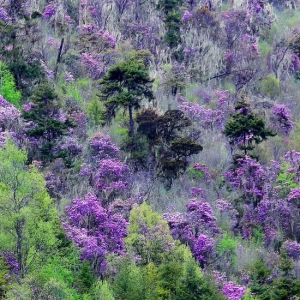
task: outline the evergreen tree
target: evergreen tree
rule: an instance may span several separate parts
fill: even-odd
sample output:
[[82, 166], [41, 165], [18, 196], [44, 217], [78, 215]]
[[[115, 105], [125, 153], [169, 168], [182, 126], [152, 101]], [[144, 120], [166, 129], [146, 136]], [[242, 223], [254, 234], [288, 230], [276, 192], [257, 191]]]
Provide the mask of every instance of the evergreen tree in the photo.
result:
[[140, 108], [142, 99], [147, 99], [150, 101], [154, 99], [154, 97], [151, 89], [153, 80], [152, 81], [149, 77], [148, 71], [144, 63], [140, 60], [130, 58], [110, 68], [106, 75], [100, 80], [101, 89], [100, 90], [100, 97], [103, 102], [104, 100], [106, 121], [109, 122], [116, 116], [117, 111], [121, 108], [128, 110], [129, 116], [129, 135], [132, 139], [134, 135], [134, 127], [133, 110], [137, 110]]
[[58, 141], [58, 138], [66, 134], [69, 127], [74, 127], [73, 124], [61, 110], [61, 105], [53, 88], [48, 83], [40, 84], [31, 98], [32, 102], [27, 105], [25, 105], [23, 110], [22, 115], [26, 121], [33, 122], [33, 126], [27, 130], [27, 135], [40, 141], [39, 149], [44, 159], [53, 159], [54, 156], [52, 150]]
[[229, 139], [229, 143], [232, 145], [237, 145], [238, 148], [243, 151], [246, 157], [248, 151], [255, 149], [253, 143], [258, 144], [266, 140], [270, 136], [274, 136], [277, 134], [272, 131], [266, 128], [264, 120], [252, 113], [250, 109], [250, 105], [243, 101], [238, 102], [235, 108], [236, 113], [232, 115], [223, 132]]

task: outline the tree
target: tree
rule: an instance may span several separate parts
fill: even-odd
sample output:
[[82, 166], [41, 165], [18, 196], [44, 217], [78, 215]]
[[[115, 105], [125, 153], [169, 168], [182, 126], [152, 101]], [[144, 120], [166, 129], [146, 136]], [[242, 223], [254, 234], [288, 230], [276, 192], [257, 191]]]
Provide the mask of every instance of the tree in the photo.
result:
[[16, 90], [16, 86], [13, 75], [12, 74], [8, 69], [6, 65], [0, 61], [0, 95], [1, 95], [9, 102], [15, 106], [18, 106], [21, 97], [21, 93], [20, 92]]
[[129, 235], [126, 239], [126, 243], [128, 250], [132, 252], [140, 258], [140, 263], [144, 265], [148, 263], [152, 262], [158, 265], [162, 261], [164, 252], [170, 252], [173, 248], [173, 239], [170, 233], [167, 222], [163, 220], [161, 216], [155, 212], [144, 202], [139, 207], [136, 203], [130, 213], [130, 216], [128, 230]]
[[138, 127], [137, 131], [147, 137], [153, 159], [157, 161], [157, 175], [165, 180], [165, 185], [168, 189], [171, 187], [172, 181], [185, 171], [188, 165], [188, 159], [191, 155], [198, 154], [203, 148], [189, 132], [189, 128], [192, 124], [190, 119], [182, 110], [167, 110], [163, 115], [159, 115], [154, 109], [147, 109], [138, 114], [136, 120]]
[[67, 233], [67, 237], [73, 241], [76, 246], [80, 249], [82, 259], [89, 260], [94, 271], [99, 274], [103, 273], [107, 264], [106, 255], [113, 253], [118, 254], [122, 254], [124, 249], [124, 239], [127, 234], [126, 225], [127, 227], [127, 222], [119, 215], [113, 214], [102, 207], [101, 202], [97, 197], [91, 194], [87, 194], [85, 199], [74, 199], [71, 205], [66, 208], [67, 221], [62, 224]]
[[272, 131], [265, 128], [265, 124], [264, 120], [252, 113], [250, 109], [250, 105], [243, 101], [238, 102], [235, 108], [236, 113], [231, 116], [231, 118], [225, 126], [225, 130], [223, 132], [229, 139], [229, 143], [232, 145], [237, 144], [238, 148], [244, 151], [245, 157], [248, 153], [246, 152], [254, 149], [253, 143], [258, 144], [264, 141], [270, 136], [274, 136], [277, 134]]
[[142, 99], [147, 99], [150, 101], [154, 99], [153, 93], [151, 89], [153, 80], [152, 81], [149, 77], [148, 71], [145, 65], [141, 60], [137, 60], [133, 58], [129, 58], [110, 68], [105, 76], [100, 81], [101, 88], [100, 91], [100, 99], [105, 102], [104, 104], [106, 109], [105, 116], [108, 123], [116, 116], [116, 112], [121, 108], [128, 110], [129, 116], [129, 135], [132, 139], [134, 136], [134, 129], [133, 110], [139, 110]]
[[61, 110], [61, 105], [53, 88], [48, 83], [40, 84], [31, 98], [32, 102], [26, 105], [24, 105], [22, 115], [24, 119], [32, 124], [26, 132], [28, 136], [41, 141], [41, 146], [38, 147], [43, 157], [52, 159], [53, 157], [52, 149], [56, 145], [58, 138], [66, 134], [68, 129], [75, 126], [66, 115]]
[[0, 149], [0, 207], [1, 219], [0, 224], [1, 228], [0, 241], [0, 250], [8, 250], [14, 253], [18, 264], [21, 276], [24, 276], [35, 263], [41, 263], [52, 246], [53, 248], [57, 241], [53, 231], [57, 217], [56, 211], [50, 198], [46, 191], [44, 178], [35, 167], [27, 167], [27, 156], [25, 151], [19, 149], [10, 141]]

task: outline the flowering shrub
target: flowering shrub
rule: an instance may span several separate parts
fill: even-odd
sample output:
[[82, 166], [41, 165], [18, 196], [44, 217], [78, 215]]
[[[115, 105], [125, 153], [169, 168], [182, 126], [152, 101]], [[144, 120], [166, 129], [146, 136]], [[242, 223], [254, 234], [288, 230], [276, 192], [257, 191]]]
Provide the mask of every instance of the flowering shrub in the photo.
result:
[[282, 249], [285, 250], [288, 256], [296, 260], [300, 260], [300, 244], [295, 241], [292, 241], [288, 240], [283, 243]]
[[56, 11], [53, 3], [51, 3], [46, 6], [42, 15], [45, 19], [49, 19], [53, 16], [55, 15]]
[[231, 281], [230, 281], [223, 284], [222, 293], [223, 291], [224, 296], [226, 296], [228, 300], [241, 300], [244, 295], [246, 291], [246, 288], [242, 286], [238, 285]]
[[190, 118], [193, 121], [197, 122], [201, 127], [206, 129], [216, 127], [222, 129], [223, 129], [224, 112], [220, 110], [206, 109], [205, 106], [194, 103], [189, 102], [179, 96], [178, 100], [180, 103], [179, 109], [186, 113]]
[[263, 196], [266, 192], [265, 187], [268, 177], [267, 173], [264, 169], [262, 165], [254, 159], [248, 156], [244, 156], [243, 158], [239, 158], [236, 162], [236, 166], [225, 173], [226, 179], [227, 181], [232, 187], [240, 189], [244, 194], [246, 198], [245, 200], [252, 199], [258, 202]]
[[127, 234], [126, 228], [128, 224], [121, 216], [112, 214], [102, 207], [101, 200], [92, 194], [87, 194], [84, 199], [74, 199], [71, 205], [66, 207], [67, 220], [62, 224], [67, 233], [67, 237], [73, 241], [76, 246], [80, 249], [82, 258], [90, 261], [94, 270], [98, 273], [104, 273], [107, 263], [105, 258], [108, 254], [112, 253], [120, 255], [124, 253], [124, 239]]
[[7, 12], [4, 7], [0, 6], [0, 21], [2, 21], [6, 23], [9, 23], [10, 21], [10, 19]]
[[120, 150], [119, 149], [111, 140], [111, 139], [109, 135], [104, 135], [104, 134], [100, 132], [95, 135], [89, 140], [89, 144], [91, 151], [92, 157], [99, 161], [103, 159], [114, 158], [118, 158]]
[[111, 159], [104, 159], [99, 162], [99, 167], [95, 176], [95, 186], [101, 191], [107, 193], [112, 191], [119, 192], [119, 193], [127, 189], [128, 184], [127, 180], [130, 172], [128, 166], [119, 161]]

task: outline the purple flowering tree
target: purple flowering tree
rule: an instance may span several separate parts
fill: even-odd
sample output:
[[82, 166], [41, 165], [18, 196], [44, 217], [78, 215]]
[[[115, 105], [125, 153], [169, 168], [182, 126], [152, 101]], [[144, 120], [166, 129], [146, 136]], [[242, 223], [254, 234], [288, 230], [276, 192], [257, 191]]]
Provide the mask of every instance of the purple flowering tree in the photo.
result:
[[235, 166], [225, 173], [226, 179], [227, 181], [233, 188], [241, 190], [244, 196], [244, 203], [253, 203], [255, 207], [263, 197], [266, 192], [265, 186], [267, 183], [268, 175], [261, 164], [254, 159], [248, 156], [245, 156], [236, 160]]
[[178, 99], [179, 104], [180, 102], [179, 109], [182, 110], [190, 118], [194, 125], [195, 126], [205, 129], [210, 129], [217, 128], [222, 130], [224, 127], [224, 112], [221, 110], [217, 109], [213, 109], [207, 108], [203, 105], [196, 103], [189, 102], [185, 99], [179, 94]]
[[89, 151], [86, 157], [86, 161], [82, 165], [78, 176], [86, 180], [88, 184], [93, 188], [95, 194], [102, 199], [105, 206], [109, 204], [118, 197], [127, 197], [129, 192], [130, 172], [129, 167], [120, 160], [119, 154], [120, 150], [111, 140], [109, 136], [102, 133], [98, 133], [89, 140]]
[[246, 287], [239, 285], [232, 281], [227, 281], [225, 274], [215, 270], [212, 273], [215, 279], [215, 281], [219, 289], [228, 300], [241, 300], [245, 294], [246, 292]]
[[6, 10], [3, 6], [0, 6], [0, 21], [5, 22], [3, 23], [8, 23], [10, 22], [10, 18]]
[[116, 195], [120, 195], [125, 194], [128, 188], [128, 180], [130, 173], [129, 167], [125, 164], [118, 160], [108, 159], [104, 159], [100, 161], [99, 166], [95, 175], [94, 180], [95, 181], [94, 185], [98, 192], [97, 194], [101, 195], [106, 201], [104, 202], [110, 202], [114, 199]]
[[284, 104], [274, 104], [273, 109], [273, 119], [271, 116], [272, 121], [274, 121], [272, 125], [275, 127], [276, 132], [287, 134], [293, 129], [293, 124], [291, 116], [289, 111]]
[[286, 251], [287, 255], [291, 258], [296, 259], [294, 260], [299, 260], [300, 258], [300, 244], [294, 241], [293, 241], [288, 240], [283, 243], [282, 250]]
[[213, 237], [221, 231], [216, 224], [216, 218], [209, 203], [204, 201], [205, 200], [190, 199], [187, 205], [187, 213], [168, 213], [164, 214], [164, 218], [168, 221], [171, 231], [173, 237], [180, 240], [189, 246], [194, 257], [195, 257], [203, 268], [215, 254], [215, 242]]
[[101, 200], [92, 194], [87, 194], [84, 199], [74, 199], [71, 205], [67, 206], [66, 211], [66, 220], [63, 224], [64, 229], [66, 230], [67, 236], [80, 250], [82, 259], [90, 261], [91, 264], [94, 270], [97, 274], [102, 274], [105, 270], [107, 264], [106, 257], [109, 254], [113, 254], [122, 255], [124, 252], [124, 239], [127, 234], [126, 228], [128, 224], [120, 215], [109, 213], [101, 204]]
[[19, 110], [14, 107], [13, 105], [8, 102], [0, 95], [0, 147], [5, 144], [5, 142], [7, 138], [11, 138], [17, 141], [21, 138], [22, 134], [20, 132], [21, 126], [19, 125], [20, 121], [20, 114]]
[[228, 300], [241, 300], [244, 295], [246, 292], [246, 288], [235, 283], [231, 281], [230, 281], [223, 284], [222, 291], [225, 297], [227, 297]]

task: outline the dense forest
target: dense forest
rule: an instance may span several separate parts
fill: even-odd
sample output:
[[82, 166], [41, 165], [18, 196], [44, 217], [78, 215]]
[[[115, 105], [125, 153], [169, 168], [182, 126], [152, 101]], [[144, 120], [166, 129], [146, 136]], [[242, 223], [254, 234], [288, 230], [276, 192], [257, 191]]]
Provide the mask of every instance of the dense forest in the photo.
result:
[[297, 300], [300, 296], [300, 0], [5, 0], [0, 0], [0, 299], [23, 300], [251, 300]]

